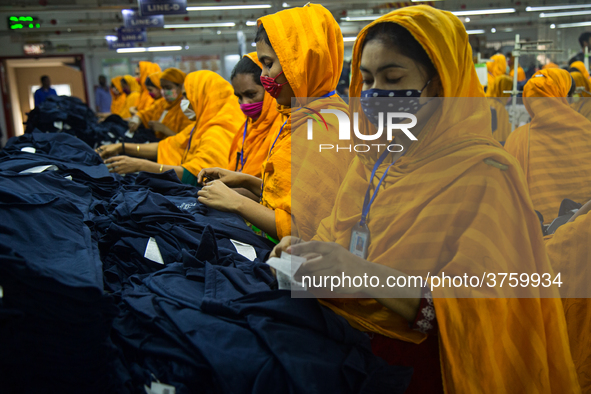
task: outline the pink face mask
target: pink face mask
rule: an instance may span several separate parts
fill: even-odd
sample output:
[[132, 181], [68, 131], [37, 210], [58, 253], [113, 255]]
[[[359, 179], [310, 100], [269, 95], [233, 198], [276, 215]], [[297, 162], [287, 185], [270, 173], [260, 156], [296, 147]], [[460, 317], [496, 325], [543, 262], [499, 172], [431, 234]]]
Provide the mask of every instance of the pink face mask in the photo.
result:
[[284, 83], [277, 83], [276, 80], [279, 76], [283, 74], [283, 71], [274, 78], [269, 77], [261, 75], [260, 79], [263, 86], [266, 91], [274, 98], [278, 97], [282, 89], [282, 87], [288, 83], [287, 81]]
[[151, 92], [149, 92], [149, 95], [154, 99], [156, 99], [157, 95], [157, 93]]
[[254, 119], [258, 117], [260, 114], [262, 110], [263, 106], [263, 101], [259, 102], [246, 104], [240, 104], [240, 107], [242, 111], [246, 116]]

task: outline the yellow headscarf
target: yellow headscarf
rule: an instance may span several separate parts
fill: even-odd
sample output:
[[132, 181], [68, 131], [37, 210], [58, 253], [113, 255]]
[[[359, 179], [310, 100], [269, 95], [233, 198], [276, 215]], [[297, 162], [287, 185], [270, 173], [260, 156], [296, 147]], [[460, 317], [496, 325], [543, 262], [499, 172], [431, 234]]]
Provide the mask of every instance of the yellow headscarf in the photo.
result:
[[[367, 260], [397, 269], [409, 275], [441, 274], [452, 275], [481, 275], [487, 267], [509, 272], [551, 272], [544, 247], [538, 221], [531, 204], [519, 164], [491, 138], [490, 111], [476, 73], [467, 34], [461, 21], [450, 13], [427, 6], [413, 6], [396, 10], [374, 21], [361, 31], [355, 44], [352, 65], [351, 97], [359, 97], [363, 85], [359, 70], [362, 45], [369, 28], [379, 23], [396, 23], [407, 29], [427, 52], [441, 79], [443, 101], [461, 100], [465, 107], [456, 103], [454, 111], [446, 111], [447, 103], [442, 103], [406, 154], [390, 169], [372, 206], [367, 224], [371, 235]], [[501, 392], [579, 392], [576, 374], [570, 353], [562, 307], [558, 299], [501, 299], [442, 298], [443, 290], [434, 289], [433, 298], [437, 322], [444, 391], [448, 393]], [[321, 222], [316, 239], [349, 247], [352, 227], [359, 222], [367, 185], [376, 183], [371, 179], [372, 157], [358, 157], [351, 165], [341, 188], [332, 215]], [[373, 299], [330, 299], [326, 304], [356, 327], [412, 343], [420, 343], [426, 336], [410, 329], [408, 322]], [[377, 177], [381, 177], [389, 163], [379, 166]]]
[[[278, 111], [284, 115], [287, 121], [269, 157], [262, 165], [264, 188], [261, 204], [275, 211], [276, 227], [279, 238], [289, 235], [297, 235], [304, 239], [310, 239], [315, 233], [320, 220], [329, 214], [352, 154], [347, 153], [318, 155], [318, 143], [336, 144], [338, 122], [335, 115], [325, 116], [329, 130], [315, 126], [314, 144], [306, 140], [305, 124], [308, 118], [301, 116], [293, 118], [290, 107], [278, 106]], [[262, 17], [258, 21], [265, 29], [285, 75], [297, 98], [315, 98], [323, 96], [336, 89], [343, 68], [344, 48], [341, 30], [331, 13], [321, 5], [309, 4]], [[346, 104], [334, 93], [330, 99], [319, 99], [305, 104], [310, 109], [333, 108], [349, 113]], [[318, 169], [322, 169], [322, 182], [318, 178]], [[279, 128], [274, 134], [274, 141], [279, 133]], [[292, 162], [292, 156], [298, 159]], [[292, 229], [292, 217], [295, 225]]]
[[136, 80], [133, 76], [129, 75], [125, 75], [123, 78], [130, 88], [130, 93], [126, 97], [125, 104], [121, 110], [117, 113], [123, 118], [130, 118], [131, 116], [129, 109], [136, 106], [140, 96], [140, 87]]
[[119, 91], [119, 95], [114, 95], [110, 88], [111, 97], [112, 95], [111, 113], [115, 114], [119, 114], [125, 106], [126, 100], [126, 95], [123, 91], [121, 83], [123, 76], [116, 76], [111, 81], [112, 85]]
[[158, 72], [151, 73], [148, 77], [153, 85], [157, 88], [160, 89], [162, 89], [160, 81], [162, 74], [162, 72], [158, 71]]
[[556, 69], [560, 69], [560, 67], [556, 64], [552, 62], [550, 62], [548, 63], [541, 68], [544, 69], [551, 69], [555, 68]]
[[584, 63], [581, 61], [575, 61], [577, 62], [573, 62], [570, 66], [570, 68], [574, 68], [576, 69], [588, 80], [591, 78], [589, 72], [585, 67]]
[[[522, 82], [526, 80], [526, 75], [524, 70], [520, 65], [518, 68], [518, 82]], [[512, 78], [514, 75], [514, 68], [511, 68], [510, 74], [509, 74]]]
[[[246, 119], [247, 127], [246, 137], [244, 139], [244, 134], [245, 125], [241, 125], [234, 136], [230, 150], [229, 157], [229, 163], [227, 168], [233, 171], [240, 170], [244, 173], [261, 178], [261, 172], [262, 164], [266, 159], [271, 145], [273, 141], [273, 136], [276, 130], [281, 127], [282, 122], [281, 117], [276, 108], [276, 102], [274, 98], [265, 92], [263, 100], [263, 107], [258, 119], [254, 121], [250, 118]], [[257, 57], [256, 51], [245, 55], [261, 69], [263, 68]], [[241, 169], [241, 162], [238, 155], [244, 153], [244, 167]]]
[[[174, 83], [178, 85], [183, 85], [186, 75], [184, 72], [176, 68], [168, 68], [161, 74], [160, 78]], [[180, 93], [176, 100], [170, 103], [167, 103], [167, 109], [171, 110], [170, 109], [176, 106], [180, 106], [180, 103], [183, 97]]]
[[145, 82], [149, 75], [161, 71], [160, 66], [154, 63], [149, 62], [145, 61], [140, 61], [139, 64], [140, 75], [139, 78], [141, 87], [140, 96], [137, 105], [137, 110], [140, 111], [148, 108], [154, 101], [150, 95], [146, 87]]
[[187, 98], [191, 103], [193, 110], [196, 114], [196, 121], [178, 134], [159, 142], [158, 149], [158, 164], [181, 166], [196, 177], [203, 168], [218, 167], [226, 168], [228, 164], [228, 156], [233, 133], [245, 120], [230, 83], [214, 72], [205, 70], [190, 73], [185, 79], [185, 89]]
[[491, 57], [491, 62], [486, 62], [488, 73], [488, 84], [489, 88], [494, 83], [494, 79], [498, 76], [506, 74], [506, 70], [507, 64], [506, 57], [502, 54], [496, 54]]
[[509, 122], [509, 116], [506, 109], [507, 99], [511, 94], [502, 92], [511, 90], [513, 86], [513, 78], [506, 75], [496, 76], [493, 84], [487, 91], [487, 96], [489, 99], [489, 105], [495, 110], [496, 116], [496, 130], [493, 131], [493, 138], [500, 142], [505, 142], [509, 135], [510, 135], [512, 126]]

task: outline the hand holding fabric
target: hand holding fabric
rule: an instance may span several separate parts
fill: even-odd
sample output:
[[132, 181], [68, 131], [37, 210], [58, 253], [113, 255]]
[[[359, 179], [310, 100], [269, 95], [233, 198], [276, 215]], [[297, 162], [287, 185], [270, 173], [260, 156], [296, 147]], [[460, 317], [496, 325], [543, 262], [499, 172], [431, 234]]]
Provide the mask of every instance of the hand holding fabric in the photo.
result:
[[237, 212], [243, 199], [245, 198], [230, 188], [223, 182], [219, 180], [207, 183], [198, 193], [198, 201], [209, 207], [226, 212]]
[[217, 167], [212, 168], [202, 169], [198, 175], [198, 179], [197, 180], [199, 184], [203, 184], [205, 178], [208, 181], [219, 180], [229, 187], [234, 188], [239, 187], [243, 187], [242, 183], [247, 175], [237, 172]]
[[289, 236], [285, 236], [287, 237], [282, 238], [280, 242], [274, 248], [271, 252], [269, 256], [269, 258], [280, 258], [283, 252], [288, 248], [294, 245], [302, 243], [303, 241], [301, 238]]
[[98, 153], [103, 160], [118, 155], [122, 153], [122, 146], [120, 143], [116, 143], [118, 144], [104, 145], [96, 149], [95, 152]]
[[115, 156], [104, 161], [110, 172], [114, 172], [120, 174], [127, 174], [142, 171], [142, 164], [148, 160], [134, 158], [127, 156]]

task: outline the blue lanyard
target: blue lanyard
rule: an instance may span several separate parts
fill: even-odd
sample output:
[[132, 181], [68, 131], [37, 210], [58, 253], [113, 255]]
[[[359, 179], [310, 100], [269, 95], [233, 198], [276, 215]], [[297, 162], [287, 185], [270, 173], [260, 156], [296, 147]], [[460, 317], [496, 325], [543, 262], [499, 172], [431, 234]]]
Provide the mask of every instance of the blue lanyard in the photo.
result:
[[399, 158], [395, 160], [389, 165], [380, 179], [378, 184], [373, 194], [370, 199], [370, 195], [371, 183], [372, 183], [378, 168], [382, 163], [390, 152], [386, 149], [380, 156], [378, 160], [375, 164], [372, 171], [370, 181], [364, 199], [361, 219], [359, 223], [360, 226], [365, 226], [367, 217], [369, 213], [371, 206], [375, 199], [378, 193], [379, 189], [389, 170], [391, 166], [395, 164], [400, 157], [404, 156], [406, 152], [405, 150]]
[[190, 133], [188, 145], [186, 149], [185, 154], [183, 158], [183, 163], [187, 155], [190, 150], [193, 134], [196, 128], [196, 124], [193, 129], [192, 129]]
[[245, 163], [244, 156], [244, 149], [245, 139], [247, 132], [248, 118], [245, 123], [245, 125], [243, 135], [243, 141], [240, 155], [240, 159], [241, 167], [239, 171], [242, 171], [244, 167], [244, 161]]
[[[289, 118], [288, 118], [281, 127], [279, 132], [272, 145], [268, 154], [267, 161], [267, 163], [271, 155], [274, 147], [281, 134], [284, 127], [289, 120]], [[326, 98], [331, 96], [335, 94], [337, 90], [334, 90], [320, 97], [321, 98]], [[262, 178], [261, 193], [260, 197], [262, 201], [262, 198], [264, 187], [264, 173], [263, 171]], [[292, 112], [296, 112], [303, 108], [302, 106], [295, 111]]]

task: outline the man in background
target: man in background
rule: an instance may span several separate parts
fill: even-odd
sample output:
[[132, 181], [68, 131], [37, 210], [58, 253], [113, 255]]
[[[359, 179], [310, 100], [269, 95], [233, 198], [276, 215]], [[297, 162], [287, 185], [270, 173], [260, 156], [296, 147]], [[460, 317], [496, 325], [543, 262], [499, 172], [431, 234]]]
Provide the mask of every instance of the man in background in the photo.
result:
[[108, 87], [106, 77], [103, 75], [99, 75], [99, 85], [96, 89], [95, 93], [96, 111], [98, 113], [111, 113], [111, 102], [112, 98]]
[[583, 51], [580, 52], [569, 60], [569, 65], [576, 61], [580, 61], [584, 62], [584, 51], [585, 47], [589, 47], [589, 53], [591, 53], [591, 32], [583, 32], [579, 37], [579, 42]]
[[41, 81], [42, 87], [35, 91], [34, 96], [35, 107], [37, 107], [43, 102], [50, 96], [57, 96], [57, 92], [51, 88], [50, 78], [46, 75], [41, 77]]

